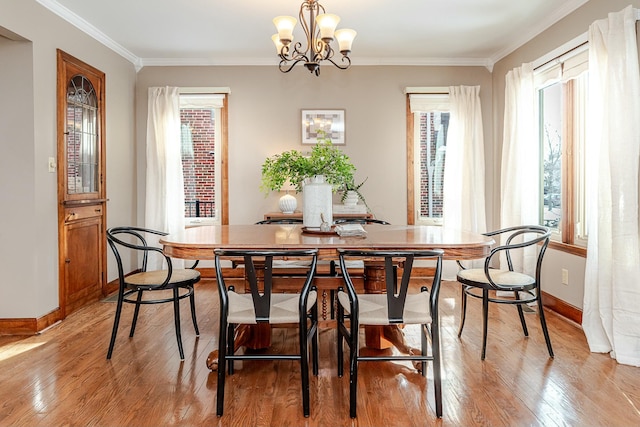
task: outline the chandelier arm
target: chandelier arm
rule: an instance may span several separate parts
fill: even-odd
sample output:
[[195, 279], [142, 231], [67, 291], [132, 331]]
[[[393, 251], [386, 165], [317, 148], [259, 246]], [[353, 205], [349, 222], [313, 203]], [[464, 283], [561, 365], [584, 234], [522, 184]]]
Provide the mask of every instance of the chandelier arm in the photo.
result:
[[[313, 38], [312, 36], [312, 32], [314, 29], [315, 22], [310, 19], [310, 25], [305, 18], [304, 13], [305, 10], [308, 10], [311, 17], [313, 16], [313, 5], [314, 1], [312, 0], [310, 1], [305, 1], [301, 4], [299, 14], [299, 21], [300, 23], [306, 38], [306, 47], [303, 53], [307, 54], [306, 53], [310, 48], [313, 52], [312, 42]], [[301, 43], [299, 42], [295, 45], [301, 47]]]
[[280, 71], [284, 73], [287, 73], [291, 71], [297, 63], [302, 62], [300, 61], [305, 61], [305, 59], [298, 59], [296, 60], [292, 63], [288, 65], [288, 63], [293, 60], [286, 60], [284, 59], [280, 61], [279, 66]]
[[351, 61], [349, 57], [347, 56], [342, 56], [340, 62], [345, 63], [346, 61], [346, 65], [341, 65], [336, 62], [332, 59], [330, 58], [325, 59], [330, 62], [339, 69], [344, 70], [348, 69], [351, 65]]

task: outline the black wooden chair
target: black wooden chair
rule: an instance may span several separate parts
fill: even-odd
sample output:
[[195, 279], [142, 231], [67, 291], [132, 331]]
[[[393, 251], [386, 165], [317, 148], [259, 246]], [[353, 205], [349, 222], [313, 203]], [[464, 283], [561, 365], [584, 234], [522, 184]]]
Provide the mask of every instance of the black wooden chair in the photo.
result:
[[[111, 358], [113, 352], [122, 310], [123, 303], [129, 303], [135, 306], [129, 337], [133, 337], [141, 305], [167, 303], [173, 303], [174, 311], [174, 323], [180, 359], [184, 359], [180, 322], [180, 299], [189, 298], [190, 302], [192, 319], [196, 335], [200, 336], [196, 318], [195, 305], [194, 286], [200, 279], [200, 273], [193, 268], [187, 269], [173, 269], [171, 258], [163, 254], [162, 249], [154, 246], [148, 246], [146, 236], [150, 234], [163, 236], [168, 233], [139, 227], [114, 227], [107, 230], [107, 240], [117, 261], [119, 280], [118, 298], [112, 334], [107, 355], [107, 360]], [[139, 267], [133, 274], [125, 275], [122, 259], [124, 252], [132, 252], [127, 254], [127, 259], [138, 259]], [[148, 271], [147, 266], [151, 259], [162, 259], [166, 265], [166, 269]], [[158, 294], [162, 291], [171, 291], [171, 297], [143, 298], [146, 293], [153, 294]]]
[[[215, 264], [220, 304], [220, 322], [218, 364], [217, 415], [222, 417], [224, 404], [225, 373], [234, 374], [234, 360], [296, 360], [300, 362], [301, 372], [303, 411], [305, 417], [309, 417], [309, 381], [308, 344], [312, 345], [312, 367], [314, 375], [318, 375], [318, 331], [317, 290], [312, 284], [317, 262], [317, 250], [233, 250], [217, 249], [215, 253]], [[276, 354], [272, 353], [249, 354], [236, 354], [234, 340], [237, 327], [242, 324], [259, 324], [257, 323], [280, 324], [298, 324], [299, 352], [295, 354]], [[292, 257], [305, 261], [308, 269], [306, 277], [299, 293], [272, 293], [273, 265], [275, 260], [287, 258]], [[251, 293], [237, 293], [233, 286], [226, 286], [221, 260], [230, 258], [241, 258], [245, 269], [245, 278], [249, 283]]]
[[[337, 321], [337, 349], [338, 375], [342, 378], [344, 371], [343, 343], [346, 342], [349, 348], [350, 385], [350, 417], [356, 418], [358, 363], [366, 361], [417, 361], [423, 376], [427, 376], [426, 362], [432, 360], [436, 415], [442, 417], [442, 399], [440, 341], [440, 331], [438, 309], [438, 302], [441, 280], [442, 250], [406, 251], [364, 251], [339, 249], [339, 260], [346, 288], [338, 288]], [[421, 353], [405, 355], [377, 355], [367, 356], [361, 355], [359, 345], [359, 328], [363, 325], [408, 325], [411, 324], [421, 325]], [[385, 289], [379, 294], [357, 294], [347, 265], [350, 260], [365, 260], [384, 265]], [[430, 290], [423, 285], [418, 293], [409, 293], [409, 287], [414, 259], [427, 259], [436, 261], [435, 271]], [[402, 278], [398, 284], [398, 264], [402, 267]], [[428, 352], [428, 341], [431, 341], [431, 353]], [[344, 320], [350, 321], [348, 327]]]
[[[554, 357], [551, 343], [545, 319], [541, 296], [540, 281], [541, 269], [544, 255], [550, 239], [550, 231], [547, 227], [533, 225], [511, 227], [484, 234], [498, 239], [502, 238], [503, 243], [499, 242], [497, 247], [493, 248], [484, 262], [484, 268], [464, 268], [463, 264], [458, 262], [462, 269], [457, 273], [457, 279], [462, 285], [461, 316], [458, 337], [462, 334], [466, 316], [467, 296], [482, 299], [483, 305], [483, 338], [481, 360], [485, 360], [487, 339], [488, 311], [489, 303], [516, 305], [524, 335], [528, 337], [528, 332], [522, 305], [536, 303], [541, 325], [550, 358]], [[527, 250], [531, 252], [528, 256], [535, 256], [536, 260], [535, 274], [531, 275], [515, 269], [512, 260], [515, 255]], [[499, 259], [502, 253], [507, 263], [506, 268], [497, 269], [492, 268], [493, 261]], [[501, 295], [504, 291], [508, 291], [506, 296]]]

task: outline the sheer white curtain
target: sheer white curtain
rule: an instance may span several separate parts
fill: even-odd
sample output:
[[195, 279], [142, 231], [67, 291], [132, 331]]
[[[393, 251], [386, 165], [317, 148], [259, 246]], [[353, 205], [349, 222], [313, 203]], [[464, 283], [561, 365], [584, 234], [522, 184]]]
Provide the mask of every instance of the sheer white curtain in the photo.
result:
[[[539, 147], [537, 139], [535, 103], [535, 90], [533, 69], [532, 64], [527, 63], [510, 71], [506, 74], [504, 127], [501, 168], [501, 228], [520, 225], [538, 224], [539, 198]], [[520, 259], [513, 259], [514, 267], [523, 269], [531, 274], [535, 273], [536, 248], [532, 247], [530, 251], [524, 253]]]
[[147, 146], [146, 157], [147, 162], [146, 179], [145, 226], [152, 229], [173, 233], [184, 229], [185, 223], [184, 217], [185, 206], [181, 151], [181, 135], [179, 98], [179, 87], [150, 87], [148, 95]]
[[619, 363], [640, 366], [640, 268], [638, 190], [640, 151], [640, 83], [635, 26], [637, 11], [630, 6], [620, 12], [609, 14], [609, 18], [594, 22], [589, 28], [590, 130], [587, 134], [587, 147], [589, 178], [588, 187], [594, 191], [588, 191], [588, 251], [585, 275], [585, 289], [582, 325], [592, 352], [609, 352]]
[[481, 233], [486, 232], [485, 193], [485, 172], [483, 132], [481, 107], [479, 95], [480, 86], [460, 86], [449, 88], [450, 119], [445, 162], [443, 202], [443, 223], [449, 227]]

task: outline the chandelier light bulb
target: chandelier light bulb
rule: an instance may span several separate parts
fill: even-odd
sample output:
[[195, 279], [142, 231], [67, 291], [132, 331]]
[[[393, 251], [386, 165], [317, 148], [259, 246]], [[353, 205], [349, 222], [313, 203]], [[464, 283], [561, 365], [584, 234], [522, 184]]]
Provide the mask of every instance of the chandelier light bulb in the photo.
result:
[[321, 14], [316, 17], [316, 22], [320, 30], [320, 37], [325, 43], [329, 42], [333, 40], [335, 30], [340, 20], [340, 17], [334, 14]]
[[344, 55], [349, 54], [351, 50], [353, 41], [357, 34], [356, 30], [348, 29], [341, 29], [336, 31], [335, 32], [335, 37], [338, 42], [339, 46], [339, 51]]
[[285, 45], [288, 45], [293, 39], [293, 30], [297, 22], [296, 18], [289, 16], [279, 16], [273, 19], [274, 24], [277, 28], [280, 41]]
[[279, 55], [280, 55], [284, 46], [284, 44], [280, 41], [280, 37], [279, 34], [276, 34], [272, 35], [272, 40], [276, 48], [278, 56]]

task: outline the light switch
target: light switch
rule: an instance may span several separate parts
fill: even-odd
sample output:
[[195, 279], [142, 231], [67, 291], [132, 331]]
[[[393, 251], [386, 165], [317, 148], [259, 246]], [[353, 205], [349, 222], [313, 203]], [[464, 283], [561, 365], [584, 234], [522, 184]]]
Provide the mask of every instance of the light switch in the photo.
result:
[[53, 157], [49, 157], [48, 162], [48, 172], [52, 173], [56, 171], [57, 164], [56, 163], [56, 159]]

